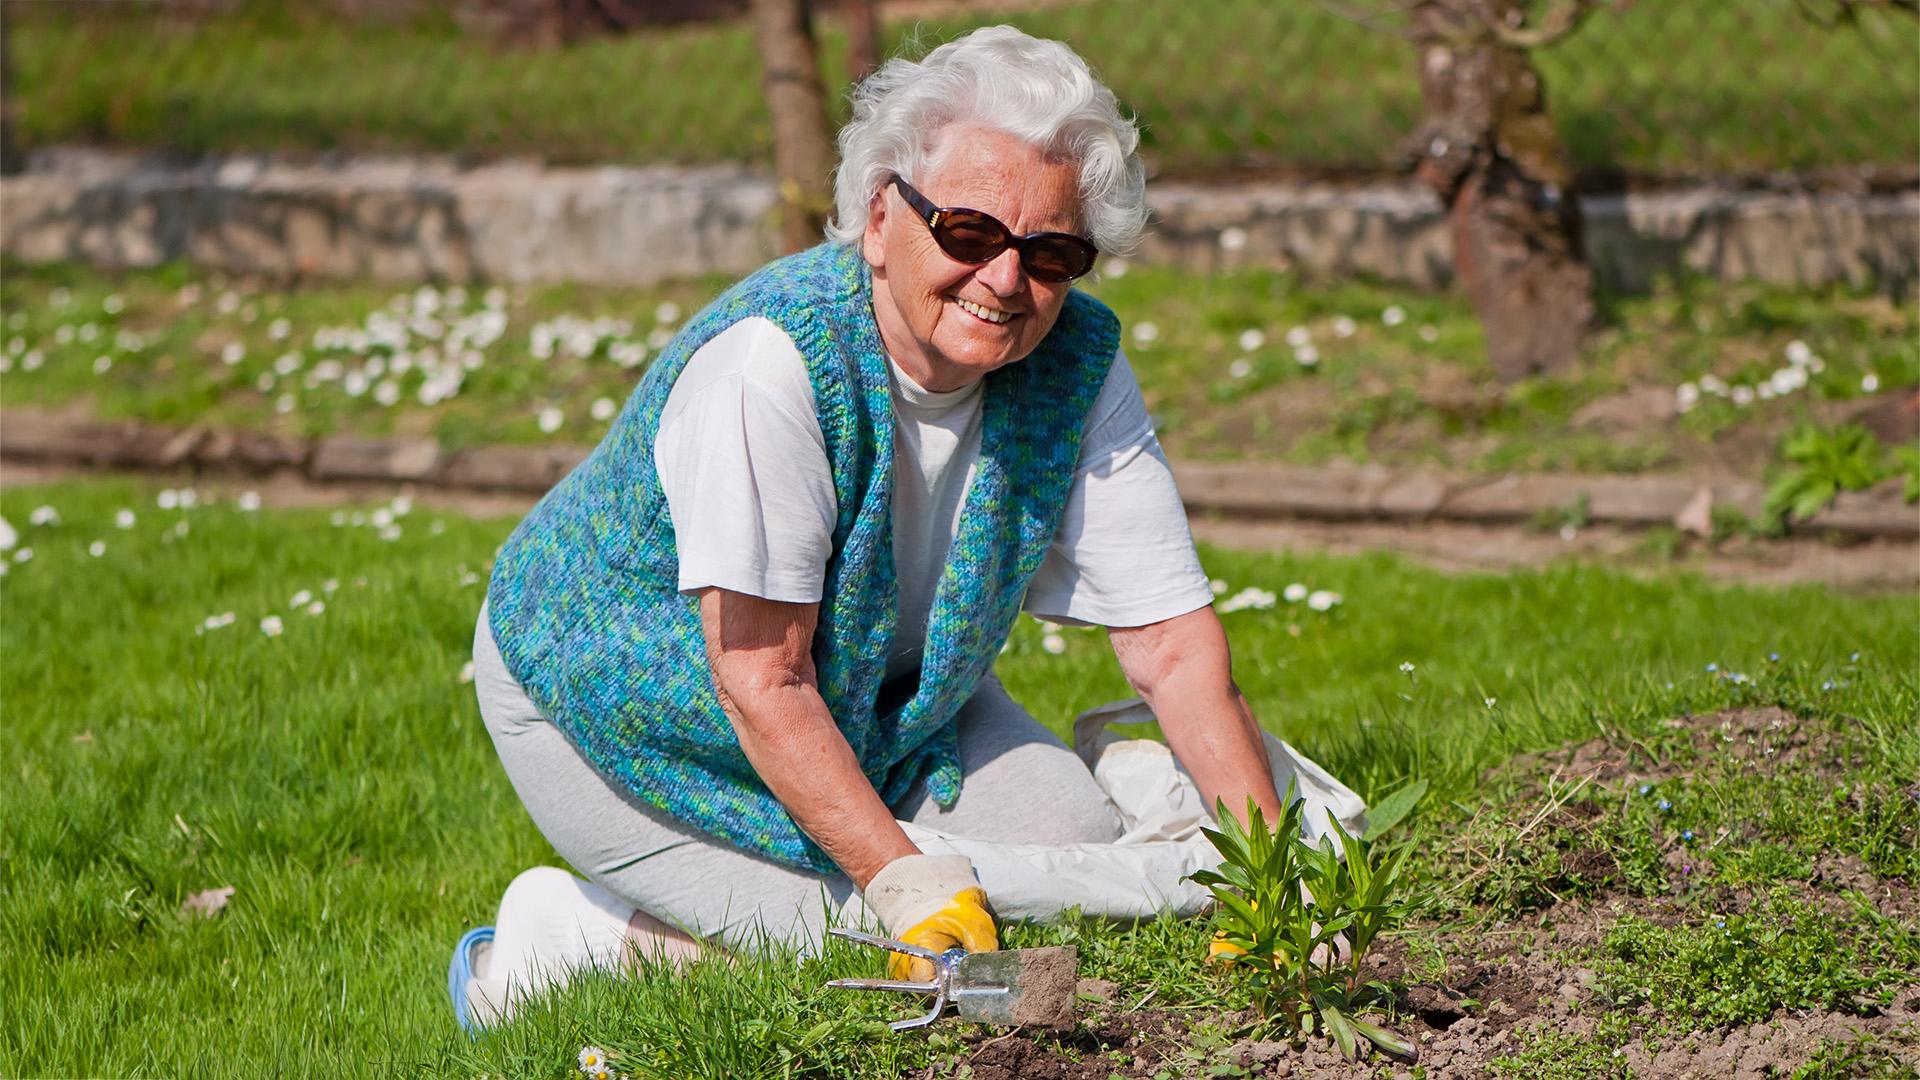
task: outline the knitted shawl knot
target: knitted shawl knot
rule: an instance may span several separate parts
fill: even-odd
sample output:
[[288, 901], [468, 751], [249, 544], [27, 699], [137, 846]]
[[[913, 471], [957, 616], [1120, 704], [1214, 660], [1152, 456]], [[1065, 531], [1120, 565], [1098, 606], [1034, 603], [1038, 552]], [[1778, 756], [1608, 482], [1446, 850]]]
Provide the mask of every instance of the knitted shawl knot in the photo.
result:
[[676, 819], [787, 865], [835, 873], [828, 855], [801, 831], [749, 764], [716, 694], [694, 596], [679, 593], [676, 538], [652, 451], [665, 403], [677, 377], [700, 346], [745, 317], [763, 316], [784, 329], [802, 355], [815, 399], [838, 508], [812, 649], [819, 691], [870, 782], [890, 805], [922, 779], [942, 807], [957, 800], [962, 780], [953, 719], [997, 657], [1058, 526], [1075, 475], [1083, 423], [1105, 379], [1118, 344], [1118, 321], [1104, 305], [1075, 290], [1053, 328], [1030, 356], [985, 376], [980, 454], [929, 615], [918, 688], [905, 703], [883, 708], [877, 698], [898, 615], [892, 542], [894, 419], [888, 362], [873, 319], [871, 272], [853, 246], [826, 244], [771, 263], [726, 291], [689, 322], [659, 355], [598, 447], [536, 505], [502, 547], [489, 582], [490, 625], [508, 669], [538, 707], [604, 777]]

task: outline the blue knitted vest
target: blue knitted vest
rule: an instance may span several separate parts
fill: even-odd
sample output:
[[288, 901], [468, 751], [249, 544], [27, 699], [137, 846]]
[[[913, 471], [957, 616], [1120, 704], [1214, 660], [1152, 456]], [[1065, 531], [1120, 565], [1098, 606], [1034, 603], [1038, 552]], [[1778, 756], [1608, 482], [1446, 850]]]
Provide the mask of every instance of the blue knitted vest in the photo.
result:
[[873, 320], [870, 270], [853, 246], [828, 244], [773, 262], [728, 290], [688, 323], [653, 364], [599, 446], [538, 503], [502, 547], [489, 582], [490, 625], [507, 666], [534, 702], [601, 774], [674, 818], [789, 865], [830, 873], [837, 867], [796, 825], [752, 769], [715, 694], [694, 596], [679, 593], [676, 539], [651, 449], [674, 380], [697, 349], [740, 319], [761, 315], [783, 328], [805, 359], [839, 506], [812, 652], [820, 692], [874, 788], [891, 804], [923, 778], [936, 802], [949, 807], [961, 788], [953, 717], [991, 667], [1055, 533], [1076, 471], [1083, 422], [1107, 375], [1118, 341], [1118, 322], [1104, 304], [1073, 291], [1053, 329], [1029, 357], [985, 377], [980, 457], [929, 615], [919, 687], [905, 703], [883, 708], [876, 700], [897, 617], [891, 522], [894, 430], [888, 363]]

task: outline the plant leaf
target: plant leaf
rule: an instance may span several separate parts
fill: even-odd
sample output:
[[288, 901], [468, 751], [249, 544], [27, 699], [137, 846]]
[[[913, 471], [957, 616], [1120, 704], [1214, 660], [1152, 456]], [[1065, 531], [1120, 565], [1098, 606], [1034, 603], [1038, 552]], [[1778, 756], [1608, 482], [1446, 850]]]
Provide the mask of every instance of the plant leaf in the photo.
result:
[[1417, 1049], [1411, 1042], [1381, 1026], [1355, 1018], [1349, 1018], [1348, 1022], [1354, 1031], [1366, 1038], [1382, 1050], [1408, 1064], [1415, 1064], [1418, 1059]]
[[1429, 785], [1426, 779], [1418, 779], [1380, 800], [1367, 814], [1367, 826], [1363, 838], [1368, 841], [1375, 840], [1396, 826], [1412, 812], [1427, 792]]
[[1358, 1059], [1358, 1049], [1353, 1026], [1339, 1009], [1323, 1001], [1321, 1005], [1320, 1012], [1329, 1033], [1333, 1036], [1345, 1058], [1350, 1061]]

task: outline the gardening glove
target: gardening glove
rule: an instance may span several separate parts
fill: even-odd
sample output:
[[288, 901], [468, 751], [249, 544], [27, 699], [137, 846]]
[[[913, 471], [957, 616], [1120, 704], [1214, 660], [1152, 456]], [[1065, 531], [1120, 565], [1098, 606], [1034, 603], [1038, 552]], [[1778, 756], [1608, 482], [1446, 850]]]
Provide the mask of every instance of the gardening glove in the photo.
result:
[[[895, 859], [874, 876], [863, 893], [866, 904], [893, 938], [940, 953], [957, 946], [971, 952], [998, 950], [997, 932], [983, 891], [966, 856], [916, 854]], [[889, 957], [889, 976], [897, 980], [930, 981], [935, 975], [930, 961], [894, 952]]]

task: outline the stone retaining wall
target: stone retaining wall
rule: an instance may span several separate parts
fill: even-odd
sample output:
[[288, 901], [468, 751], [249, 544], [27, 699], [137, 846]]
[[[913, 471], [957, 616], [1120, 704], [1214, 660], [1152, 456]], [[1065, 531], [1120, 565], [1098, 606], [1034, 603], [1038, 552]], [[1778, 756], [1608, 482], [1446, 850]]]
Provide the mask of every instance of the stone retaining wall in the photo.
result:
[[[330, 163], [293, 163], [255, 156], [176, 164], [120, 153], [56, 149], [37, 152], [27, 173], [0, 181], [0, 250], [27, 261], [71, 259], [106, 267], [140, 267], [178, 258], [226, 272], [285, 277], [363, 277], [400, 282], [420, 280], [577, 281], [605, 284], [643, 284], [692, 274], [745, 272], [774, 254], [772, 179], [741, 168], [549, 168], [521, 162], [466, 167], [442, 159], [352, 159]], [[1842, 282], [1905, 292], [1920, 280], [1920, 194], [1771, 193], [1700, 188], [1585, 199], [1589, 252], [1604, 280], [1626, 290], [1643, 290], [1656, 275], [1681, 268], [1717, 277], [1812, 285]], [[1312, 275], [1367, 274], [1386, 280], [1437, 288], [1450, 278], [1449, 243], [1437, 200], [1416, 185], [1394, 182], [1348, 185], [1266, 182], [1216, 186], [1155, 182], [1148, 191], [1155, 218], [1139, 258], [1196, 269], [1247, 265], [1293, 268]]]
[[[1760, 513], [1763, 494], [1758, 485], [1740, 482], [1704, 484], [1682, 477], [1553, 475], [1472, 476], [1374, 466], [1314, 468], [1255, 463], [1220, 464], [1175, 462], [1174, 472], [1189, 511], [1239, 517], [1350, 521], [1525, 523], [1568, 512], [1584, 498], [1584, 515], [1590, 522], [1640, 528], [1682, 523], [1712, 504], [1732, 505], [1753, 517]], [[316, 482], [386, 482], [532, 495], [544, 494], [586, 455], [588, 447], [486, 447], [448, 451], [429, 438], [367, 439], [339, 435], [312, 440], [196, 426], [178, 430], [129, 421], [78, 420], [15, 407], [0, 415], [0, 460], [138, 470], [191, 468], [253, 475], [291, 469]], [[1868, 492], [1843, 494], [1803, 530], [1852, 537], [1920, 538], [1920, 509], [1902, 502], [1897, 480]]]

